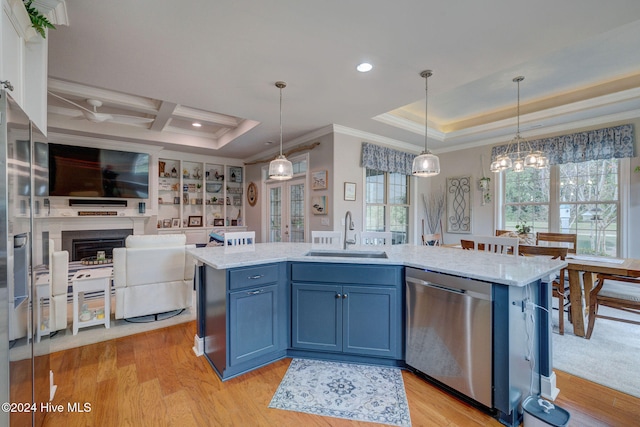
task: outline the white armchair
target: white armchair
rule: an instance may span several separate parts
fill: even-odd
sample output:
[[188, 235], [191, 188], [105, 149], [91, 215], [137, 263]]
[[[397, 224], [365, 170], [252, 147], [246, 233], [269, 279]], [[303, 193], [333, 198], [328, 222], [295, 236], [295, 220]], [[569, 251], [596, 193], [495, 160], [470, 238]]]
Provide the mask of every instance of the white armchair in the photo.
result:
[[195, 261], [188, 251], [196, 245], [186, 245], [186, 238], [184, 234], [172, 234], [170, 235], [131, 235], [127, 237], [124, 248], [114, 248], [113, 255], [115, 298], [115, 319], [121, 319], [161, 313], [191, 307], [192, 301]]
[[[36, 284], [37, 320], [37, 342], [43, 336], [47, 335], [51, 332], [66, 329], [67, 325], [67, 307], [69, 259], [69, 253], [66, 251], [54, 251], [54, 241], [49, 239], [49, 257], [48, 274], [38, 277]], [[49, 311], [48, 320], [46, 320], [43, 311], [44, 299], [49, 299]]]

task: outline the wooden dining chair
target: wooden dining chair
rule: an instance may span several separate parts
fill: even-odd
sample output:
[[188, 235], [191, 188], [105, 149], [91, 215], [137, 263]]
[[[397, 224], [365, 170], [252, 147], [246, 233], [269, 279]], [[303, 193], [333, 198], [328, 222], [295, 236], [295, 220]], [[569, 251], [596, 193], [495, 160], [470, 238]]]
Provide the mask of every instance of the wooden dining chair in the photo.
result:
[[598, 274], [597, 278], [596, 285], [591, 291], [589, 297], [589, 304], [588, 325], [585, 338], [590, 339], [594, 326], [596, 317], [640, 325], [640, 321], [636, 321], [628, 319], [602, 315], [598, 315], [598, 307], [602, 305], [621, 310], [629, 313], [640, 314], [640, 278], [634, 278], [604, 274]]
[[[549, 257], [552, 259], [558, 259], [565, 260], [569, 249], [565, 247], [552, 247], [540, 246], [520, 245], [518, 249], [520, 255], [525, 256], [542, 256]], [[555, 278], [551, 281], [552, 285], [552, 296], [558, 298], [559, 324], [558, 330], [560, 335], [564, 335], [564, 316], [565, 292], [565, 275], [567, 269], [563, 268]]]
[[[538, 232], [536, 234], [536, 246], [568, 247], [568, 254], [576, 254], [577, 248], [577, 234], [571, 233]], [[569, 286], [568, 271], [565, 271], [565, 287], [563, 291], [565, 304], [564, 310], [569, 311], [569, 320], [571, 321], [570, 311]]]
[[495, 231], [495, 237], [500, 236], [504, 234], [507, 234], [511, 232], [510, 230], [502, 230], [498, 229], [496, 230]]
[[545, 246], [568, 247], [568, 253], [576, 253], [577, 245], [577, 234], [564, 233], [536, 232], [536, 246]]
[[475, 250], [475, 242], [472, 240], [467, 240], [461, 239], [461, 245], [462, 249], [467, 250]]
[[495, 253], [516, 255], [518, 254], [519, 238], [487, 236], [472, 236], [465, 240], [472, 240], [475, 244], [475, 250]]

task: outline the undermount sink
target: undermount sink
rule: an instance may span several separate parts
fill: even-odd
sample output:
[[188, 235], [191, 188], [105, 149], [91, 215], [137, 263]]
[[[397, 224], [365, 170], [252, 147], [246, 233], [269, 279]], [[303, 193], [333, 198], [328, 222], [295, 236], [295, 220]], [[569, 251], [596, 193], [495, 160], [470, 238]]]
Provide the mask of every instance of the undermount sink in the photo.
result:
[[334, 257], [357, 258], [388, 258], [386, 252], [382, 251], [371, 251], [337, 250], [313, 250], [304, 255], [307, 256]]

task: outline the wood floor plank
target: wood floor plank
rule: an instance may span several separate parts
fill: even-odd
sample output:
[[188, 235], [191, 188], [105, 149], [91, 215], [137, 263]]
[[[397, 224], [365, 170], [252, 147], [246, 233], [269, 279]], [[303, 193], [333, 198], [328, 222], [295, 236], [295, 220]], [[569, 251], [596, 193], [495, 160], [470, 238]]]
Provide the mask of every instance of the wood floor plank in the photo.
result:
[[[204, 426], [361, 427], [374, 427], [380, 424], [353, 421], [269, 408], [269, 403], [290, 363], [290, 359], [280, 360], [242, 376], [222, 382], [204, 357], [196, 357], [192, 350], [195, 321], [141, 334], [52, 354], [50, 361], [58, 386], [55, 402], [60, 403], [89, 401], [93, 406], [90, 414], [48, 414], [43, 425], [52, 427], [99, 426]], [[570, 427], [636, 426], [640, 417], [640, 399], [556, 370], [558, 387], [562, 390], [555, 403], [571, 412]], [[500, 426], [499, 421], [450, 395], [408, 371], [402, 371], [413, 426]]]

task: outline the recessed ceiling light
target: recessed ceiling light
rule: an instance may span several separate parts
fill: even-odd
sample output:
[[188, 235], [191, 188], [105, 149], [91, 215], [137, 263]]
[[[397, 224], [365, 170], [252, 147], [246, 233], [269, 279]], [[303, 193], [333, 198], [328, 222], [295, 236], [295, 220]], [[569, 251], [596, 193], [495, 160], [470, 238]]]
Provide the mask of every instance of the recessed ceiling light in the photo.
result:
[[364, 63], [359, 64], [356, 68], [359, 72], [367, 72], [371, 70], [372, 70], [373, 66], [369, 63], [364, 62]]
[[201, 123], [195, 122], [191, 124], [193, 125], [191, 126], [196, 127], [201, 127], [202, 125]]

